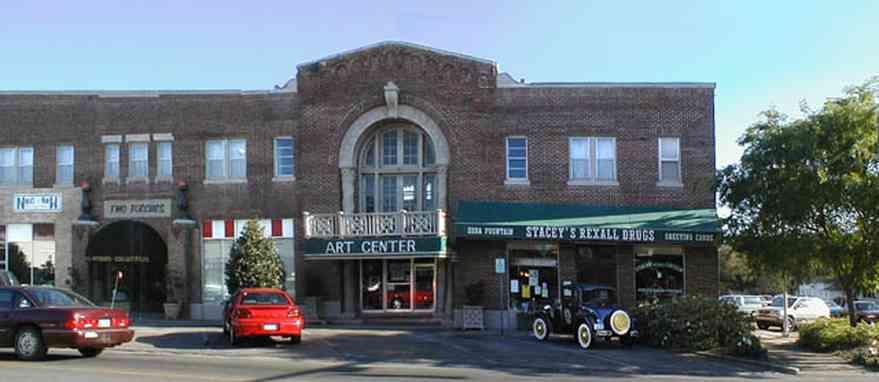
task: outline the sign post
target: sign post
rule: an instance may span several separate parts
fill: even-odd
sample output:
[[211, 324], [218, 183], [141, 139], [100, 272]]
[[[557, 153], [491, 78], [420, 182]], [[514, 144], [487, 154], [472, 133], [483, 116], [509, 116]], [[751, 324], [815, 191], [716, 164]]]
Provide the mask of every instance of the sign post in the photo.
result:
[[499, 293], [501, 309], [499, 310], [501, 315], [501, 335], [504, 336], [505, 324], [506, 308], [504, 304], [504, 296], [506, 293], [505, 283], [506, 285], [505, 277], [502, 275], [506, 274], [506, 263], [505, 258], [500, 257], [495, 259], [495, 272], [498, 276], [499, 284]]

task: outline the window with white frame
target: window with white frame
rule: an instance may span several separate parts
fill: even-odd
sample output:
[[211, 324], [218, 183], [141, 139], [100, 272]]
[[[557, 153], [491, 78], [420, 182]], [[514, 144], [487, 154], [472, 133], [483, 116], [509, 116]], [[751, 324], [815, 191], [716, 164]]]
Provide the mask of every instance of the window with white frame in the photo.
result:
[[246, 170], [247, 164], [246, 158], [247, 154], [246, 147], [246, 140], [240, 139], [233, 139], [231, 140], [211, 140], [207, 142], [207, 178], [211, 180], [236, 179], [245, 179], [247, 174]]
[[663, 183], [669, 183], [676, 184], [681, 183], [680, 156], [680, 138], [663, 137], [659, 139], [659, 181]]
[[33, 182], [33, 147], [4, 147], [0, 149], [0, 185], [31, 185]]
[[513, 181], [528, 181], [528, 143], [526, 137], [506, 137], [507, 170], [506, 179]]
[[590, 182], [614, 182], [617, 180], [616, 157], [616, 142], [615, 138], [605, 137], [577, 137], [569, 139], [570, 181]]
[[110, 179], [118, 179], [120, 176], [120, 144], [107, 144], [105, 148], [105, 178]]
[[129, 169], [128, 178], [147, 178], [149, 175], [149, 144], [145, 142], [138, 142], [129, 144]]
[[371, 133], [358, 148], [359, 168], [358, 192], [360, 199], [360, 211], [369, 213], [376, 212], [396, 212], [402, 209], [409, 211], [424, 211], [436, 208], [436, 181], [435, 154], [431, 138], [422, 130], [409, 124], [401, 123], [390, 123]]
[[157, 177], [170, 178], [173, 176], [173, 142], [167, 141], [157, 142]]
[[290, 178], [294, 177], [294, 142], [292, 137], [279, 137], [274, 140], [275, 173], [275, 177], [282, 178]]
[[59, 145], [56, 150], [56, 160], [57, 164], [56, 173], [56, 184], [61, 185], [72, 185], [74, 181], [74, 146], [70, 145]]

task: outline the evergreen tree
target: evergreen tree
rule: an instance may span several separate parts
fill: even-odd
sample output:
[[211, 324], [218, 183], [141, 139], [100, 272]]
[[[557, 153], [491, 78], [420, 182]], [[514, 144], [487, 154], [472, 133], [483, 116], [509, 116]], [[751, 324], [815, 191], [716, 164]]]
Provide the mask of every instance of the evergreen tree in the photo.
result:
[[284, 267], [273, 241], [265, 237], [261, 225], [255, 220], [251, 219], [246, 224], [241, 236], [236, 240], [231, 249], [225, 272], [227, 289], [231, 295], [243, 288], [283, 288]]

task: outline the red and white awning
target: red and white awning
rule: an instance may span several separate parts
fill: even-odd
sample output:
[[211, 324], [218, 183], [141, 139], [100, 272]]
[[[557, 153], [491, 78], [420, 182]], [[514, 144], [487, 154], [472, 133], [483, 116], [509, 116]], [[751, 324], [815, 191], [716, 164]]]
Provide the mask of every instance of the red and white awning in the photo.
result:
[[[226, 219], [224, 220], [206, 220], [202, 222], [202, 227], [203, 237], [205, 240], [216, 239], [237, 239], [243, 230], [248, 219]], [[262, 226], [265, 237], [270, 238], [293, 238], [293, 219], [259, 219], [258, 222]]]

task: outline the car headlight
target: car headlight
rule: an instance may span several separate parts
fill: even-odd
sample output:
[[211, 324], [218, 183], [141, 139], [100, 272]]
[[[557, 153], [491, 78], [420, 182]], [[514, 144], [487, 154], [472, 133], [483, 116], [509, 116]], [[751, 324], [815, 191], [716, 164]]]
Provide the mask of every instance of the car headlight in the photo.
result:
[[610, 322], [611, 329], [618, 335], [624, 335], [630, 330], [631, 326], [631, 320], [628, 314], [621, 310], [617, 310], [611, 315]]

